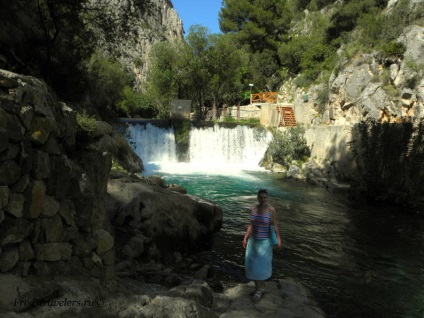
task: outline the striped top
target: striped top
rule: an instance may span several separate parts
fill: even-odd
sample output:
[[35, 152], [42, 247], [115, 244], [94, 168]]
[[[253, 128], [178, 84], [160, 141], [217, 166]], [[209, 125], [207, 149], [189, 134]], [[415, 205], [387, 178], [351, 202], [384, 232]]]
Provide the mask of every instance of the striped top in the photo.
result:
[[271, 217], [272, 215], [270, 211], [267, 211], [262, 214], [260, 214], [254, 211], [253, 210], [250, 219], [252, 223], [252, 236], [256, 239], [268, 239], [270, 235], [269, 230], [270, 232]]

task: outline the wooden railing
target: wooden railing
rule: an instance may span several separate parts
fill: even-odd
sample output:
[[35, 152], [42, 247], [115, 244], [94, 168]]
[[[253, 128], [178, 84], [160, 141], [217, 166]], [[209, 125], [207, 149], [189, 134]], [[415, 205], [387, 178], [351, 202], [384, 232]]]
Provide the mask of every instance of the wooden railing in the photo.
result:
[[257, 103], [276, 103], [278, 95], [277, 92], [260, 92], [262, 93], [251, 94], [250, 103], [251, 104], [256, 102]]

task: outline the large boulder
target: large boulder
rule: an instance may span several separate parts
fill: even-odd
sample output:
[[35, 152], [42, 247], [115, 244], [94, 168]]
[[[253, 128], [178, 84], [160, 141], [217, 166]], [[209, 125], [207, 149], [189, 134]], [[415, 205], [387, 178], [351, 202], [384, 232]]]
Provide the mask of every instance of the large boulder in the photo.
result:
[[[138, 242], [145, 242], [147, 246], [138, 249], [146, 252], [148, 257], [151, 252], [156, 257], [163, 257], [171, 254], [176, 250], [187, 251], [200, 239], [208, 236], [221, 228], [223, 215], [221, 207], [210, 201], [191, 195], [184, 194], [160, 187], [152, 185], [141, 177], [121, 175], [120, 177], [110, 179], [108, 185], [108, 193], [106, 203], [106, 208], [109, 213], [110, 220], [115, 227], [126, 229], [126, 233], [136, 233], [146, 238]], [[132, 242], [130, 235], [125, 242]], [[122, 232], [117, 230], [117, 235]]]

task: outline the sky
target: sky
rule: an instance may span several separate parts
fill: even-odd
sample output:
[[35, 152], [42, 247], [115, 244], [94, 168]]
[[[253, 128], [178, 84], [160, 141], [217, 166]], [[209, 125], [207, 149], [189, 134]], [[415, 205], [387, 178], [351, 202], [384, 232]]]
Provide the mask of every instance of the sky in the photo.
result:
[[222, 0], [171, 0], [174, 6], [174, 8], [183, 22], [183, 27], [187, 36], [190, 25], [199, 24], [208, 28], [211, 33], [220, 33], [218, 18], [218, 12], [220, 11]]

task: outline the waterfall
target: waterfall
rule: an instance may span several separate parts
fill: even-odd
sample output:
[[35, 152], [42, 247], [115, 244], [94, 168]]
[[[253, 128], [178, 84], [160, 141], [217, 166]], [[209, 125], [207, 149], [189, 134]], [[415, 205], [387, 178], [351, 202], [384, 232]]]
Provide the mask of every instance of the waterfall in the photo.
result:
[[246, 126], [239, 125], [234, 128], [227, 128], [216, 125], [212, 127], [193, 129], [190, 132], [190, 143], [189, 154], [190, 162], [195, 163], [212, 166], [223, 165], [232, 166], [247, 169], [256, 169], [266, 150], [269, 142], [270, 137], [267, 131], [260, 131], [257, 129]]
[[173, 128], [159, 128], [149, 123], [145, 125], [130, 125], [127, 131], [129, 142], [143, 161], [147, 174], [160, 171], [177, 173], [185, 171], [193, 171], [206, 172], [218, 171], [222, 172], [226, 170], [231, 172], [245, 170], [260, 170], [259, 163], [265, 152], [272, 137], [271, 133], [264, 129], [254, 128], [248, 126], [238, 125], [232, 128], [217, 126], [200, 128], [192, 126], [189, 135], [189, 146], [187, 153], [188, 162], [182, 163], [177, 161], [177, 148]]
[[144, 163], [167, 163], [176, 161], [176, 146], [173, 128], [160, 128], [148, 123], [144, 125], [137, 124], [128, 126], [128, 140], [135, 150], [136, 154], [142, 159]]

